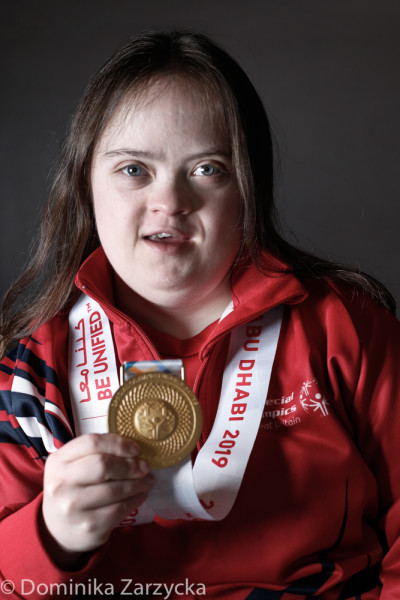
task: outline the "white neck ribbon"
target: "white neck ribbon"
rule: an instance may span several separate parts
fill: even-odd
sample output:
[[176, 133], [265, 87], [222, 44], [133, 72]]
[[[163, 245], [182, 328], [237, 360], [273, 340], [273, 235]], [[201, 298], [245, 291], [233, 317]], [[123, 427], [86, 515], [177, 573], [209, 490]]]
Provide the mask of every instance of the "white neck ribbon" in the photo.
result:
[[[123, 524], [137, 524], [153, 522], [155, 516], [165, 519], [185, 519], [222, 520], [230, 511], [236, 499], [259, 428], [264, 408], [282, 320], [283, 308], [278, 307], [237, 328], [230, 333], [230, 343], [222, 383], [221, 394], [215, 421], [207, 440], [200, 450], [193, 465], [190, 457], [178, 464], [168, 468], [153, 471], [155, 483], [147, 499]], [[112, 335], [109, 320], [99, 304], [82, 293], [69, 314], [69, 385], [76, 435], [87, 433], [106, 433], [108, 405], [119, 386], [119, 380]]]

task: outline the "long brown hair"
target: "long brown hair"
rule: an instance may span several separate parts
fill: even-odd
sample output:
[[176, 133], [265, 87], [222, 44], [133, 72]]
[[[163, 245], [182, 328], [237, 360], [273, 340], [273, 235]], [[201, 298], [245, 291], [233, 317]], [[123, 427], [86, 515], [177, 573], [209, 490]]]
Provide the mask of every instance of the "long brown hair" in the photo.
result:
[[10, 289], [4, 300], [1, 327], [2, 349], [28, 334], [70, 304], [76, 293], [74, 285], [75, 274], [84, 260], [99, 244], [91, 201], [90, 174], [94, 149], [110, 118], [127, 97], [143, 94], [150, 83], [158, 78], [176, 75], [187, 78], [201, 93], [213, 116], [216, 112], [231, 140], [233, 163], [237, 176], [242, 197], [243, 235], [241, 256], [262, 266], [260, 249], [267, 250], [269, 268], [282, 268], [275, 259], [286, 264], [286, 268], [301, 277], [308, 275], [343, 279], [364, 290], [394, 311], [394, 299], [380, 283], [364, 274], [308, 254], [291, 245], [280, 235], [273, 195], [274, 176], [271, 128], [260, 98], [243, 70], [226, 52], [204, 35], [191, 32], [146, 32], [134, 37], [110, 59], [90, 81], [73, 118], [63, 146], [59, 164], [44, 215], [36, 250], [26, 270]]

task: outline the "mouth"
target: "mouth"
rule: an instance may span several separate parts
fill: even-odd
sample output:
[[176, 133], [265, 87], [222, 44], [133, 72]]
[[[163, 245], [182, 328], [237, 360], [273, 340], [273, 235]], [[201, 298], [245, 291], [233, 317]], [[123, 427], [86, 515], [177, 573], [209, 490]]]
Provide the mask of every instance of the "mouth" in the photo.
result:
[[190, 236], [181, 232], [175, 231], [174, 232], [168, 231], [158, 231], [145, 236], [144, 234], [143, 239], [152, 242], [168, 244], [180, 244], [188, 242], [190, 238]]
[[164, 232], [159, 232], [161, 233], [156, 233], [149, 236], [145, 236], [145, 239], [147, 239], [151, 241], [164, 241], [169, 240], [175, 238], [172, 234]]

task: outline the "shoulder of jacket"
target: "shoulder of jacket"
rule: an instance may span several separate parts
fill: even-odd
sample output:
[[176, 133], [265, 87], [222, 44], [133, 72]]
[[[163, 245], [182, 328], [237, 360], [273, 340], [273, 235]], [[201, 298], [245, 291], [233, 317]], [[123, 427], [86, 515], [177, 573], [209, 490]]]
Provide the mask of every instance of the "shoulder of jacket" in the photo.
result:
[[381, 337], [400, 337], [400, 323], [392, 313], [384, 306], [378, 302], [360, 287], [341, 281], [325, 278], [318, 279], [309, 277], [304, 283], [309, 295], [304, 308], [315, 312], [315, 316], [320, 315], [337, 328], [342, 330], [344, 335], [348, 334], [350, 326], [359, 338], [361, 343], [369, 342], [374, 336]]

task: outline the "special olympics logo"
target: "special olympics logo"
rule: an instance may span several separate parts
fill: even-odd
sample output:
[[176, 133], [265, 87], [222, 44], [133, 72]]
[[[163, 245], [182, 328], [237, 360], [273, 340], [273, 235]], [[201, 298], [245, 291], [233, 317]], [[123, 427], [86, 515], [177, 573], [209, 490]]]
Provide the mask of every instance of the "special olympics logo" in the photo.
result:
[[316, 413], [322, 416], [328, 416], [329, 412], [328, 409], [329, 403], [325, 396], [319, 391], [317, 379], [304, 381], [300, 391], [300, 402], [306, 413]]
[[152, 440], [162, 440], [168, 437], [174, 429], [176, 424], [176, 417], [174, 413], [166, 403], [162, 401], [155, 400], [151, 401], [148, 401], [139, 407], [135, 415], [135, 425], [139, 432], [145, 437]]

